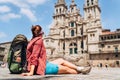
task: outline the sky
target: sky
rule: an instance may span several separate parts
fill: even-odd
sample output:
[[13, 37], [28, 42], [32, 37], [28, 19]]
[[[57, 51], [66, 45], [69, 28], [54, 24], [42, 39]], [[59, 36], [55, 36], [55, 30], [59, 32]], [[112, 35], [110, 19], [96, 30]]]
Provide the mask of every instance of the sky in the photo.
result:
[[[32, 25], [41, 25], [45, 34], [48, 35], [51, 24], [53, 20], [52, 15], [53, 17], [54, 10], [54, 6], [57, 1], [58, 0], [0, 0], [0, 43], [8, 42], [13, 40], [13, 39], [17, 34], [21, 34], [25, 35], [28, 39], [28, 40], [32, 38], [31, 30], [30, 30]], [[102, 27], [105, 29], [111, 29], [111, 31], [115, 31], [116, 29], [120, 28], [120, 0], [99, 0], [99, 5], [101, 9], [101, 19]], [[85, 1], [83, 0], [75, 0], [75, 4], [76, 3], [78, 8], [80, 8], [80, 13], [83, 17], [84, 15], [83, 10], [83, 6]], [[65, 0], [68, 7], [70, 6], [71, 0]]]

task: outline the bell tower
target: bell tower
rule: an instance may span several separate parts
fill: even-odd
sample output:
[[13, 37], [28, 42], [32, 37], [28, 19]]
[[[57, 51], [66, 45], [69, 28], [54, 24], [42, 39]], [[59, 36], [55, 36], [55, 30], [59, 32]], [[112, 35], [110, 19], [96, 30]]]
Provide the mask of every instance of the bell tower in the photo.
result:
[[88, 29], [86, 29], [87, 33], [87, 42], [88, 46], [87, 44], [88, 50], [88, 52], [91, 53], [95, 52], [99, 52], [99, 43], [98, 45], [99, 41], [99, 36], [102, 32], [101, 18], [100, 20], [101, 17], [100, 14], [101, 16], [101, 10], [98, 3], [99, 0], [85, 0], [84, 9], [84, 19], [87, 24], [86, 28]]
[[96, 19], [100, 19], [101, 11], [101, 10], [98, 3], [99, 0], [85, 0], [84, 9], [84, 19], [86, 20], [90, 17], [92, 17]]
[[65, 16], [67, 12], [67, 7], [65, 1], [66, 0], [58, 0], [56, 4], [55, 3], [55, 8], [53, 18], [55, 23], [61, 25], [63, 25], [65, 20]]

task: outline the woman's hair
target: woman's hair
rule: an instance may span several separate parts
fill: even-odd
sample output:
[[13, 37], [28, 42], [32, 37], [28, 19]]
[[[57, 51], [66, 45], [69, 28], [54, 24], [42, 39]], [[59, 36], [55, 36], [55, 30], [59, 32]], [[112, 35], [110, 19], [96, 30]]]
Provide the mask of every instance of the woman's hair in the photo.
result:
[[37, 25], [33, 26], [33, 24], [31, 29], [33, 37], [33, 38], [39, 35], [40, 35], [40, 34], [42, 31], [42, 29], [40, 25]]

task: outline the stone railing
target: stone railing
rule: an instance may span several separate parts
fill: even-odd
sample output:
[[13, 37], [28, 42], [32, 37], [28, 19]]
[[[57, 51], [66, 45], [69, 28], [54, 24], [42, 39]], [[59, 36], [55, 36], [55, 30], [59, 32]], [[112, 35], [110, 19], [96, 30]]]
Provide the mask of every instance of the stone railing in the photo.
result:
[[108, 53], [120, 53], [120, 50], [116, 51], [114, 50], [111, 50], [107, 51], [99, 51], [87, 52], [90, 54], [95, 54]]

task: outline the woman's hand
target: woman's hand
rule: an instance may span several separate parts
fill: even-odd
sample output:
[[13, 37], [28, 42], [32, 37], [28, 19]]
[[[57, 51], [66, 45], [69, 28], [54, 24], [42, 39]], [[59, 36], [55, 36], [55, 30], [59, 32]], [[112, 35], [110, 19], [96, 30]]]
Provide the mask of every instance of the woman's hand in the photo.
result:
[[30, 68], [31, 66], [30, 71], [31, 72], [25, 73], [20, 74], [23, 76], [32, 76], [34, 73], [35, 65], [31, 65]]
[[23, 73], [20, 75], [25, 76], [32, 76], [33, 74], [29, 72], [30, 73]]

